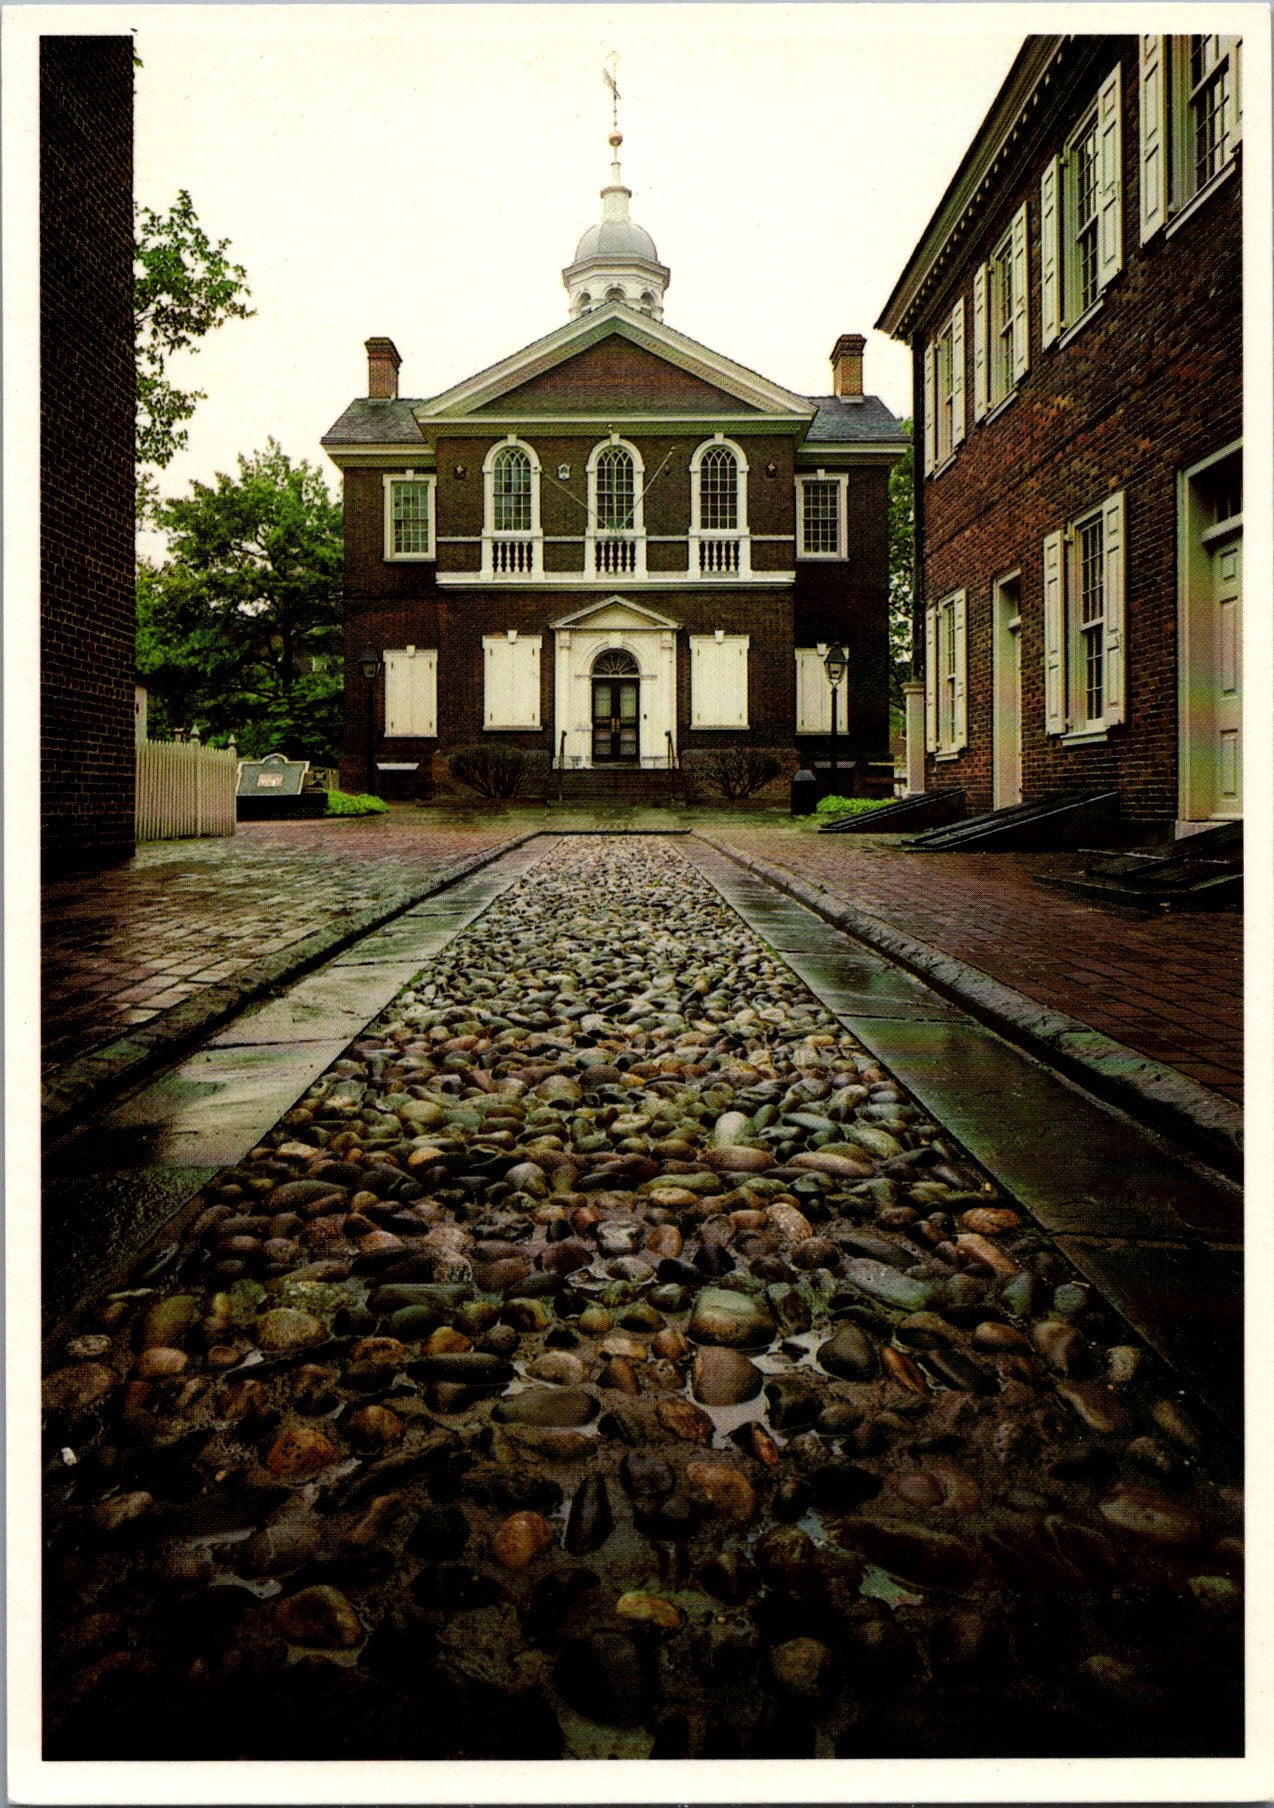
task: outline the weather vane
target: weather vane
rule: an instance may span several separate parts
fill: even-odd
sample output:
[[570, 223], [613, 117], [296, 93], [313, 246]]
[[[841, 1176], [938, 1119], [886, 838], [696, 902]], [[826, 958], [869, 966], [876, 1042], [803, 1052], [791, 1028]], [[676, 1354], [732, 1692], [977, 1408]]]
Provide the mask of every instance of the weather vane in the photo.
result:
[[613, 51], [605, 59], [603, 69], [603, 78], [612, 95], [612, 130], [618, 132], [618, 111], [619, 93], [617, 82], [618, 53]]

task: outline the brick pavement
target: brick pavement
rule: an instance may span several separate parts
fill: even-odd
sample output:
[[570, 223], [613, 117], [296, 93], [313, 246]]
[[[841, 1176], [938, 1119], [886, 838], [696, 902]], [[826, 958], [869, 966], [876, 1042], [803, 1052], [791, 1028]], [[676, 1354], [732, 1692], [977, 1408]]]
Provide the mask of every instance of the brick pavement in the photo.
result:
[[792, 825], [737, 818], [713, 823], [714, 837], [746, 854], [769, 861], [960, 960], [1052, 1009], [1066, 1014], [1238, 1103], [1243, 1097], [1243, 916], [1228, 912], [1131, 914], [1035, 884], [1035, 873], [1074, 871], [1080, 863], [1076, 855], [919, 853], [903, 850], [895, 838], [818, 836]]
[[42, 1076], [46, 1079], [66, 1063], [195, 996], [205, 988], [333, 923], [406, 892], [454, 863], [507, 840], [521, 825], [468, 823], [396, 812], [388, 816], [344, 821], [241, 824], [235, 837], [146, 844], [126, 865], [94, 875], [79, 874], [49, 883], [42, 890]]

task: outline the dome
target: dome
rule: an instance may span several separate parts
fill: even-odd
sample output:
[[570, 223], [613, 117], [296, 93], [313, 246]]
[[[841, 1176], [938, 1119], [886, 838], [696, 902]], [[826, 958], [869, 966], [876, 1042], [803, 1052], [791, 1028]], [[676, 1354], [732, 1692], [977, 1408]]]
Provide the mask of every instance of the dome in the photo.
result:
[[625, 259], [640, 259], [658, 264], [658, 253], [651, 235], [636, 223], [626, 219], [607, 219], [588, 228], [580, 238], [572, 262], [577, 263], [597, 257]]

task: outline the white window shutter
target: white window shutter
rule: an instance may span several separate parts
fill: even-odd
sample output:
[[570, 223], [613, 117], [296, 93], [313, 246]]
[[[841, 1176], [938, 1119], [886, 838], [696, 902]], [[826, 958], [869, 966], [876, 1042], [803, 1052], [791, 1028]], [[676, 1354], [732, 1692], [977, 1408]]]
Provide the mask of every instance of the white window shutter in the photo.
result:
[[1122, 155], [1121, 72], [1118, 63], [1100, 89], [1098, 103], [1099, 175], [1098, 213], [1098, 288], [1103, 290], [1122, 267]]
[[691, 635], [691, 726], [698, 728], [746, 728], [748, 724], [748, 687], [747, 662], [750, 639], [747, 635], [726, 635], [719, 641], [715, 635]]
[[1144, 244], [1165, 224], [1167, 216], [1168, 124], [1168, 38], [1153, 34], [1142, 34], [1140, 42], [1139, 126], [1140, 152], [1140, 241]]
[[1043, 600], [1045, 729], [1047, 734], [1063, 734], [1066, 728], [1064, 663], [1063, 535], [1057, 531], [1043, 539]]
[[514, 640], [502, 635], [484, 637], [484, 727], [490, 729], [535, 729], [540, 727], [540, 636], [519, 636]]
[[981, 263], [975, 270], [973, 282], [973, 412], [975, 421], [983, 420], [988, 408], [987, 361], [987, 266]]
[[952, 750], [959, 750], [967, 746], [967, 594], [962, 590], [952, 599], [951, 608], [955, 676], [953, 705]]
[[1041, 283], [1042, 345], [1047, 348], [1058, 338], [1060, 327], [1059, 216], [1059, 161], [1054, 157], [1046, 166], [1041, 179]]
[[951, 316], [952, 334], [951, 344], [952, 368], [952, 447], [961, 443], [966, 435], [965, 371], [965, 302], [962, 296], [956, 303]]
[[936, 608], [930, 605], [925, 611], [925, 742], [927, 751], [934, 752], [937, 748], [937, 688], [938, 684], [937, 659]]
[[412, 650], [387, 650], [385, 654], [384, 731], [386, 737], [433, 737], [437, 734], [436, 711], [437, 649], [417, 648]]
[[831, 692], [825, 666], [817, 648], [796, 648], [795, 652], [796, 664], [796, 733], [801, 734], [823, 734], [830, 732]]
[[1106, 724], [1122, 723], [1126, 718], [1125, 638], [1125, 501], [1123, 491], [1107, 498], [1102, 511], [1103, 542], [1104, 656], [1104, 682], [1105, 700], [1103, 718]]
[[1011, 234], [1012, 334], [1013, 379], [1015, 383], [1024, 376], [1029, 366], [1028, 258], [1027, 245], [1027, 207], [1024, 202], [1013, 219]]
[[1242, 136], [1243, 113], [1242, 108], [1242, 38], [1234, 37], [1230, 41], [1231, 76], [1229, 113], [1228, 122], [1231, 147], [1237, 146]]
[[935, 378], [935, 347], [931, 340], [925, 347], [923, 358], [924, 453], [924, 472], [929, 475], [934, 470], [936, 461]]

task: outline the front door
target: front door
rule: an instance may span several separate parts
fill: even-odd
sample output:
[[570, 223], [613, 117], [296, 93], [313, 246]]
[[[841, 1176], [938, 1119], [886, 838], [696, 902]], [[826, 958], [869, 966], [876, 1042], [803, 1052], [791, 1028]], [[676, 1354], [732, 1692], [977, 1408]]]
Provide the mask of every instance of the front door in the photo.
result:
[[1215, 782], [1210, 815], [1221, 818], [1242, 816], [1242, 772], [1241, 751], [1242, 541], [1238, 536], [1211, 548], [1211, 577], [1213, 672], [1211, 769]]
[[639, 683], [636, 677], [608, 677], [593, 678], [592, 756], [594, 764], [613, 763], [636, 763], [639, 757]]

